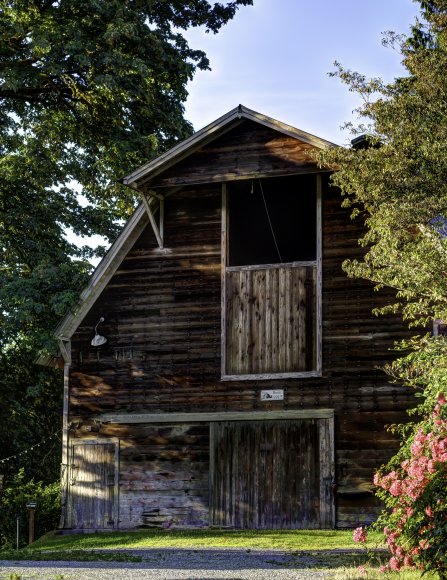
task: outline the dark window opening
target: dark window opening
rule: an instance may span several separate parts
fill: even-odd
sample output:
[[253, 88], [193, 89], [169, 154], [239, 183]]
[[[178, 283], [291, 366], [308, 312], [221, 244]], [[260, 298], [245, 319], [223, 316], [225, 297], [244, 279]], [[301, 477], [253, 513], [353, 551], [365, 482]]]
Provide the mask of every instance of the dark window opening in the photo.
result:
[[316, 261], [316, 213], [316, 175], [302, 175], [274, 178], [248, 180], [233, 182], [228, 185], [229, 201], [229, 266], [237, 266], [284, 263], [299, 261]]

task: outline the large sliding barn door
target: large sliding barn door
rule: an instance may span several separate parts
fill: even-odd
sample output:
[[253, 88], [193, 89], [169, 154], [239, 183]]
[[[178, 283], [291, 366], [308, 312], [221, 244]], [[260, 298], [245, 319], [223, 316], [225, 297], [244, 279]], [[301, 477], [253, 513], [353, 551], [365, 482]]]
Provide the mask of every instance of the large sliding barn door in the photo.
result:
[[218, 422], [211, 425], [211, 521], [213, 525], [257, 529], [294, 529], [333, 528], [333, 509], [332, 486], [333, 457], [330, 419], [301, 419], [299, 420]]
[[117, 471], [118, 451], [116, 442], [75, 442], [71, 448], [71, 460], [69, 468], [69, 479], [68, 483], [69, 489], [68, 499], [70, 527], [74, 529], [104, 529], [117, 527], [117, 508], [118, 492]]

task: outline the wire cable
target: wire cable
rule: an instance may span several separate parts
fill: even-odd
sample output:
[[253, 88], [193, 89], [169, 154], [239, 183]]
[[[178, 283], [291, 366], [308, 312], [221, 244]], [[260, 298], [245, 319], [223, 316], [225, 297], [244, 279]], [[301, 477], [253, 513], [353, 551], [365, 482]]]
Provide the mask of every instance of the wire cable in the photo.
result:
[[272, 224], [271, 219], [266, 201], [264, 194], [262, 185], [261, 180], [257, 180], [259, 181], [260, 190], [269, 224], [276, 250], [281, 264], [283, 261], [279, 248]]

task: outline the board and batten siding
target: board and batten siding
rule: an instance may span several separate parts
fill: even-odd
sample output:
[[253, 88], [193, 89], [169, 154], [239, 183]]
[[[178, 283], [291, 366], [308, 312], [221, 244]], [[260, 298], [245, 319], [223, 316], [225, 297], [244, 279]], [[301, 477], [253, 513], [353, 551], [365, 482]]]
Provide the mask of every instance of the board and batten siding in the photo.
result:
[[333, 419], [301, 419], [301, 420], [217, 422], [211, 423], [210, 520], [213, 526], [259, 529], [324, 529], [334, 527], [332, 485], [333, 477]]
[[237, 375], [259, 375], [275, 373], [313, 372], [316, 368], [316, 288], [317, 272], [316, 265], [302, 265], [294, 263], [248, 267], [228, 267], [225, 274], [226, 282], [226, 374], [237, 380]]
[[119, 455], [118, 442], [90, 440], [91, 441], [77, 441], [72, 444], [70, 450], [70, 462], [67, 470], [68, 480], [68, 517], [69, 527], [88, 530], [101, 529], [112, 529], [118, 527], [118, 475]]
[[[406, 420], [405, 409], [414, 404], [411, 392], [402, 386], [390, 384], [380, 367], [393, 358], [393, 341], [406, 336], [406, 329], [397, 316], [375, 317], [370, 310], [387, 303], [389, 294], [374, 292], [372, 285], [364, 281], [347, 279], [341, 268], [343, 260], [360, 256], [363, 250], [357, 241], [362, 232], [362, 223], [350, 219], [348, 210], [341, 208], [340, 193], [323, 185], [322, 201], [322, 376], [260, 381], [221, 381], [221, 184], [205, 186], [192, 186], [174, 194], [165, 200], [165, 250], [160, 250], [150, 226], [144, 231], [72, 338], [69, 421], [74, 438], [89, 438], [98, 418], [105, 413], [186, 413], [281, 410], [330, 408], [335, 410], [336, 526], [344, 527], [371, 521], [378, 512], [378, 504], [371, 492], [373, 469], [388, 460], [396, 448], [396, 438], [385, 429], [385, 425]], [[138, 425], [116, 425], [100, 423], [100, 437], [119, 437], [122, 457], [119, 479], [123, 520], [133, 527], [149, 525], [142, 515], [145, 496], [143, 466], [146, 455], [137, 452], [145, 437]], [[189, 466], [186, 460], [170, 467], [179, 477], [166, 478], [164, 491], [155, 490], [152, 499], [158, 494], [164, 525], [187, 526], [209, 525], [207, 518], [197, 515], [209, 501], [206, 486], [195, 490], [193, 506], [170, 498], [187, 497], [192, 490], [183, 474], [189, 472], [192, 478], [204, 478], [205, 466]], [[90, 345], [95, 326], [102, 315], [105, 319], [100, 330], [108, 342], [97, 349]], [[260, 401], [260, 390], [284, 389], [284, 401]], [[132, 473], [141, 473], [132, 490], [124, 489]]]

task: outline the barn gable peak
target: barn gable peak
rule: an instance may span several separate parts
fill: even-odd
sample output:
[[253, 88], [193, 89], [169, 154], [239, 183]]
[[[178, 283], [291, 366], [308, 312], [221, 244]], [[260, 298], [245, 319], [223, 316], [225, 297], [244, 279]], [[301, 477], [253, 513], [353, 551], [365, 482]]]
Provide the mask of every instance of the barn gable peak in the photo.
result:
[[[81, 294], [78, 304], [65, 317], [57, 327], [55, 334], [60, 341], [69, 341], [83, 320], [97, 300], [144, 229], [150, 222], [155, 233], [157, 230], [154, 216], [158, 210], [159, 196], [154, 192], [148, 196], [144, 193], [152, 187], [152, 181], [157, 177], [180, 165], [184, 161], [198, 151], [211, 144], [240, 127], [243, 133], [243, 123], [275, 132], [291, 138], [310, 148], [323, 149], [337, 145], [250, 109], [241, 104], [184, 140], [165, 153], [143, 165], [122, 179], [122, 183], [143, 193], [143, 202], [137, 209], [94, 272], [88, 285]], [[54, 364], [50, 357], [40, 357], [37, 361], [43, 364]], [[170, 194], [177, 189], [170, 187]], [[164, 188], [163, 195], [168, 190]]]
[[165, 153], [143, 165], [122, 179], [123, 184], [136, 189], [140, 189], [142, 185], [146, 185], [163, 172], [179, 163], [200, 149], [213, 142], [245, 121], [249, 121], [295, 139], [313, 148], [322, 149], [336, 146], [335, 144], [270, 117], [252, 110], [240, 104], [238, 106], [195, 133], [190, 137], [182, 141]]

